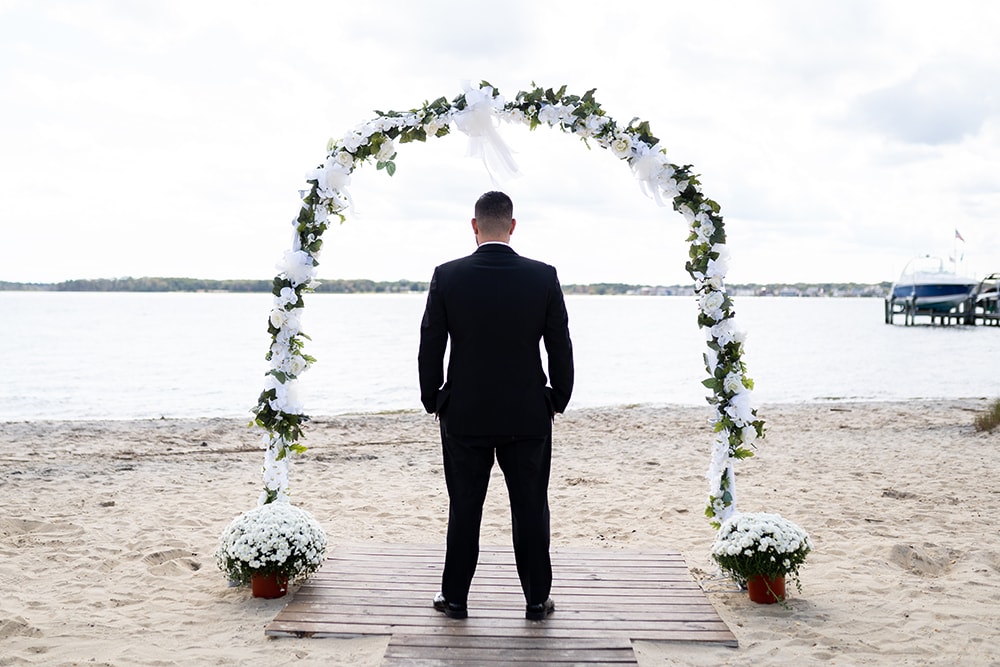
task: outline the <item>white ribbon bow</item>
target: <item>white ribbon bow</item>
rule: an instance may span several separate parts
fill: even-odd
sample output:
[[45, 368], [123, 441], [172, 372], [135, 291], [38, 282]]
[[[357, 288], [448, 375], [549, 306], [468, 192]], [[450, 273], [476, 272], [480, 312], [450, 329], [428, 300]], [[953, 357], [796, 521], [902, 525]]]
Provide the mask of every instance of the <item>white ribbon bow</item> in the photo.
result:
[[465, 88], [466, 108], [454, 115], [456, 127], [470, 137], [466, 156], [481, 158], [493, 182], [510, 179], [519, 175], [519, 170], [513, 158], [510, 150], [497, 131], [494, 117], [496, 112], [504, 107], [503, 97], [495, 96], [493, 88], [488, 86], [478, 89], [474, 89], [466, 83]]

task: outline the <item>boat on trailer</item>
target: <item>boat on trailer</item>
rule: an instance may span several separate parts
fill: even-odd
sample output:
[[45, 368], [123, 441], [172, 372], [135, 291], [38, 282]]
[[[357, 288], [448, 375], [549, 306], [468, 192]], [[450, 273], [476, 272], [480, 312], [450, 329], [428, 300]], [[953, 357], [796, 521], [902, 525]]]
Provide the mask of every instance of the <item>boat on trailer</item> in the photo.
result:
[[946, 269], [944, 261], [938, 257], [924, 256], [912, 260], [907, 264], [899, 278], [892, 287], [890, 298], [895, 303], [908, 303], [914, 310], [946, 313], [951, 311], [967, 301], [972, 293], [979, 287], [980, 281], [976, 279], [959, 275], [955, 272]]

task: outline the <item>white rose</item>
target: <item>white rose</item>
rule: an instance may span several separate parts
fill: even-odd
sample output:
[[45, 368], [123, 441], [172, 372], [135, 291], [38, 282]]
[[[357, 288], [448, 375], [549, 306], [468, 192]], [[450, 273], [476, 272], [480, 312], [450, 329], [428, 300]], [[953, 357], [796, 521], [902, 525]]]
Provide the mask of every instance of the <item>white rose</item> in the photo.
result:
[[295, 292], [291, 287], [283, 287], [275, 298], [275, 305], [280, 308], [282, 308], [287, 305], [297, 303], [298, 301], [298, 297]]
[[512, 123], [525, 124], [529, 121], [521, 109], [512, 109], [504, 114], [503, 114], [502, 118], [508, 122]]
[[615, 156], [621, 159], [627, 157], [631, 154], [632, 146], [632, 140], [628, 135], [623, 133], [616, 136], [612, 141], [610, 145], [610, 149]]
[[713, 275], [705, 280], [705, 287], [713, 290], [720, 291], [724, 290], [724, 281], [722, 277], [717, 275]]
[[706, 244], [710, 243], [712, 235], [715, 233], [716, 229], [711, 219], [704, 213], [698, 213], [695, 217], [692, 227], [698, 238], [699, 243]]
[[308, 367], [308, 362], [300, 355], [293, 355], [288, 362], [287, 366], [290, 373], [295, 376], [301, 375]]
[[396, 153], [396, 148], [393, 141], [389, 140], [382, 143], [379, 148], [376, 155], [376, 159], [380, 161], [386, 161], [392, 159]]
[[753, 420], [753, 409], [751, 403], [752, 394], [748, 390], [735, 395], [729, 400], [729, 404], [725, 409], [726, 412], [738, 426], [742, 426], [751, 424]]
[[723, 389], [730, 393], [737, 394], [747, 390], [742, 381], [742, 377], [738, 372], [734, 372], [727, 374], [723, 381]]
[[740, 332], [733, 318], [727, 318], [720, 321], [710, 329], [711, 335], [717, 341], [720, 346], [724, 346], [736, 340]]
[[543, 122], [552, 125], [558, 123], [561, 118], [561, 116], [559, 108], [553, 105], [546, 104], [541, 107], [538, 113], [538, 118], [539, 122]]
[[347, 167], [349, 168], [353, 167], [354, 161], [354, 157], [351, 153], [342, 150], [337, 152], [334, 156], [336, 163], [343, 167]]
[[321, 205], [334, 212], [338, 212], [345, 209], [349, 206], [350, 202], [346, 197], [337, 192], [327, 190], [326, 195], [322, 200]]
[[344, 149], [352, 153], [356, 152], [359, 147], [365, 142], [366, 137], [356, 130], [346, 134], [340, 142]]
[[287, 320], [287, 311], [283, 308], [273, 308], [269, 317], [270, 324], [276, 329], [280, 329]]
[[714, 320], [718, 320], [722, 319], [722, 307], [724, 303], [724, 295], [718, 291], [710, 291], [702, 296], [699, 301], [699, 305], [703, 313]]
[[[667, 177], [661, 179], [660, 186], [663, 194], [670, 198], [676, 197], [680, 192], [677, 181], [668, 175]], [[661, 177], [665, 176], [661, 173]]]
[[714, 228], [710, 225], [708, 227], [700, 225], [697, 225], [692, 228], [696, 236], [696, 242], [701, 245], [705, 245], [711, 243], [711, 235], [715, 232]]
[[586, 124], [588, 129], [591, 133], [596, 134], [606, 125], [607, 125], [610, 119], [607, 117], [594, 114], [588, 117]]

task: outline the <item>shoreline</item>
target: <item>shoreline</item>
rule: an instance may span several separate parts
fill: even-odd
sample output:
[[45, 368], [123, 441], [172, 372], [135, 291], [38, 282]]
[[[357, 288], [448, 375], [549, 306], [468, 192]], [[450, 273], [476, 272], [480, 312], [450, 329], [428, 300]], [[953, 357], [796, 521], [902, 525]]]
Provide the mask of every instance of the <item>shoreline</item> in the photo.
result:
[[[1000, 492], [993, 490], [1000, 433], [975, 433], [972, 419], [993, 398], [760, 405], [769, 434], [736, 472], [737, 507], [745, 511], [777, 511], [809, 531], [815, 546], [802, 570], [802, 592], [789, 588], [788, 608], [756, 605], [713, 578], [715, 569], [708, 553], [714, 533], [703, 515], [710, 439], [706, 406], [629, 406], [572, 409], [555, 421], [551, 494], [553, 547], [677, 550], [740, 642], [739, 650], [644, 642], [635, 644], [640, 665], [801, 664], [808, 661], [989, 665], [1000, 631]], [[194, 419], [0, 422], [0, 461], [5, 502], [0, 512], [0, 580], [8, 589], [0, 615], [1, 664], [68, 664], [153, 665], [222, 664], [378, 665], [387, 639], [265, 639], [262, 629], [286, 602], [253, 599], [245, 588], [228, 588], [213, 559], [218, 535], [233, 517], [256, 504], [262, 450], [246, 419], [221, 417]], [[332, 543], [443, 541], [447, 510], [436, 421], [419, 411], [313, 417], [304, 444], [310, 449], [291, 466], [292, 498], [322, 522]], [[484, 513], [483, 544], [509, 544], [509, 515], [501, 477], [496, 472]]]
[[[984, 410], [990, 401], [999, 400], [1000, 396], [970, 395], [954, 397], [898, 397], [876, 398], [850, 397], [831, 397], [806, 400], [765, 402], [755, 407], [767, 422], [767, 413], [772, 410], [779, 411], [786, 409], [803, 408], [834, 409], [838, 406], [867, 405], [947, 403], [959, 402], [964, 403], [982, 402]], [[236, 422], [252, 431], [252, 411], [248, 406], [245, 416], [231, 415], [170, 416], [164, 415], [140, 417], [51, 417], [11, 418], [0, 417], [0, 425], [75, 423], [91, 424], [165, 421], [170, 422], [205, 421], [217, 421]], [[711, 410], [709, 403], [665, 403], [627, 403], [570, 407], [565, 414], [557, 416], [556, 426], [560, 420], [577, 413], [614, 410]], [[422, 407], [392, 408], [368, 411], [351, 411], [311, 414], [306, 410], [309, 423], [340, 419], [403, 415], [429, 417]], [[309, 430], [308, 422], [306, 429], [307, 435]]]

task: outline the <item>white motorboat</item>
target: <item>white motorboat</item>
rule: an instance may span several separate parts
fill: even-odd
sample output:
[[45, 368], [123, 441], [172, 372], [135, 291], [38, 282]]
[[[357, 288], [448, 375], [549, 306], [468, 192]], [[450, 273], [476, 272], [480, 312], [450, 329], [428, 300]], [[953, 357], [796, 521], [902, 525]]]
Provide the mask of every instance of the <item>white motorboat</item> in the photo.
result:
[[919, 310], [927, 310], [941, 312], [949, 312], [968, 300], [971, 294], [978, 288], [980, 281], [976, 279], [959, 275], [952, 271], [946, 270], [944, 261], [940, 257], [924, 256], [912, 260], [908, 263], [892, 288], [891, 299], [896, 302], [910, 302]]

